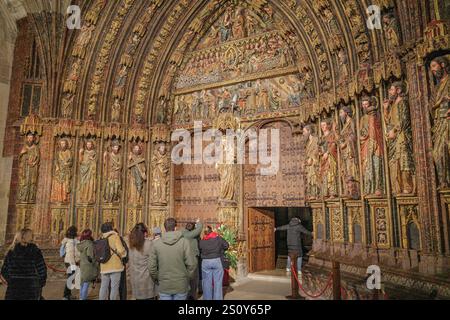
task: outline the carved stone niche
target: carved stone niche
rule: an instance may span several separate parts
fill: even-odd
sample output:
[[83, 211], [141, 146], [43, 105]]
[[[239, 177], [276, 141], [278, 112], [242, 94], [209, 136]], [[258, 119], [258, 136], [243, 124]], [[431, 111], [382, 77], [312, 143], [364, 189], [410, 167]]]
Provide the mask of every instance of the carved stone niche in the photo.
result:
[[118, 230], [120, 233], [121, 224], [120, 213], [119, 209], [112, 205], [105, 205], [102, 209], [102, 219], [101, 224], [105, 223], [110, 222], [113, 224], [113, 228]]
[[54, 206], [56, 207], [51, 208], [51, 223], [50, 227], [51, 233], [51, 240], [52, 244], [57, 245], [64, 237], [64, 233], [67, 229], [70, 223], [69, 218], [69, 209], [64, 206], [58, 207]]
[[237, 231], [239, 230], [239, 209], [235, 206], [219, 206], [218, 209], [218, 221], [228, 226], [234, 230]]
[[169, 213], [167, 209], [165, 208], [157, 207], [153, 207], [149, 209], [149, 214], [147, 219], [148, 223], [148, 227], [151, 229], [158, 227], [164, 232], [164, 224], [165, 220], [169, 217]]
[[32, 226], [32, 219], [34, 211], [34, 206], [32, 206], [24, 204], [17, 204], [16, 207], [17, 213], [17, 217], [16, 230], [19, 231], [25, 228], [31, 228]]
[[346, 213], [347, 228], [348, 232], [348, 236], [347, 255], [349, 259], [353, 259], [364, 260], [367, 258], [367, 249], [366, 251], [367, 240], [366, 225], [364, 213], [364, 209], [362, 205], [361, 201], [355, 200], [348, 200], [344, 201], [344, 205]]
[[313, 246], [312, 251], [309, 255], [313, 255], [317, 254], [321, 255], [326, 253], [328, 249], [329, 251], [326, 235], [326, 226], [327, 226], [323, 202], [309, 202], [312, 209], [313, 221], [313, 234], [314, 232], [313, 241]]
[[93, 207], [88, 205], [79, 205], [76, 210], [77, 214], [76, 213], [77, 220], [76, 224], [77, 224], [78, 229], [80, 232], [86, 229], [91, 229], [95, 235], [99, 234], [98, 233], [98, 228], [99, 230], [95, 217], [95, 212]]
[[129, 234], [137, 223], [139, 223], [143, 222], [143, 212], [142, 208], [128, 208], [127, 213], [125, 224], [125, 234]]
[[403, 269], [407, 270], [413, 268], [418, 267], [419, 263], [419, 258], [420, 252], [423, 246], [422, 243], [422, 236], [421, 232], [422, 228], [420, 220], [418, 202], [418, 198], [414, 197], [397, 197], [397, 211], [399, 215], [400, 221], [401, 247], [402, 248], [399, 253], [399, 262]]

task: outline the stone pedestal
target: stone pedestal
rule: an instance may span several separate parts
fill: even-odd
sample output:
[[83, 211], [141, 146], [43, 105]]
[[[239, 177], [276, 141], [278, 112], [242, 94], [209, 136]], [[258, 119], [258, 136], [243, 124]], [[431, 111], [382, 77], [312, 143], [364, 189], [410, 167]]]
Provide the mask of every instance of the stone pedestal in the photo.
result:
[[374, 247], [381, 249], [387, 249], [391, 248], [393, 242], [392, 235], [392, 229], [391, 222], [392, 220], [388, 205], [388, 200], [384, 199], [376, 198], [367, 198], [368, 203], [370, 212], [371, 238], [371, 242]]
[[441, 200], [442, 220], [442, 227], [444, 235], [444, 247], [445, 255], [450, 258], [450, 189], [445, 189], [447, 190], [440, 190], [439, 195]]
[[237, 206], [233, 204], [227, 205], [221, 204], [217, 209], [217, 214], [218, 220], [219, 222], [228, 226], [235, 230], [237, 233], [239, 229], [239, 218], [238, 214], [239, 212]]
[[151, 228], [151, 229], [159, 226], [164, 233], [164, 223], [165, 221], [168, 217], [168, 209], [165, 207], [151, 207], [149, 211], [149, 215], [147, 219], [148, 223], [148, 227]]

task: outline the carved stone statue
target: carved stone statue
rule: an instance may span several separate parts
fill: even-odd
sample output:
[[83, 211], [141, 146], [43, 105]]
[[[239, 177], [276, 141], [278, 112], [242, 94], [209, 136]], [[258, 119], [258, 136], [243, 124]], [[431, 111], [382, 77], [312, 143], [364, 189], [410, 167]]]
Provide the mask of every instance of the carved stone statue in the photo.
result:
[[437, 84], [429, 104], [432, 122], [433, 157], [437, 173], [439, 188], [443, 189], [450, 187], [450, 138], [449, 140], [450, 127], [450, 63], [448, 59], [444, 57], [438, 57], [431, 62], [431, 70], [437, 82]]
[[306, 183], [306, 195], [309, 200], [317, 200], [320, 196], [320, 190], [318, 174], [319, 170], [319, 159], [318, 138], [314, 134], [314, 130], [312, 125], [308, 125], [303, 128], [303, 135], [306, 141], [306, 147], [305, 151], [306, 159], [305, 163]]
[[54, 161], [54, 173], [52, 186], [51, 201], [54, 203], [68, 203], [70, 200], [70, 195], [72, 191], [71, 185], [72, 179], [73, 156], [71, 148], [71, 143], [68, 139], [64, 138], [58, 141], [58, 147], [59, 149], [56, 154]]
[[118, 122], [120, 121], [121, 109], [122, 109], [120, 101], [118, 98], [115, 98], [114, 102], [111, 109], [111, 121], [114, 122]]
[[394, 82], [389, 89], [389, 100], [384, 102], [384, 116], [387, 129], [386, 136], [390, 173], [392, 180], [393, 194], [410, 194], [414, 192], [414, 182], [415, 166], [413, 156], [413, 145], [411, 121], [409, 106], [406, 96], [405, 85], [401, 82]]
[[320, 174], [322, 190], [322, 195], [326, 198], [336, 198], [338, 195], [338, 166], [337, 139], [332, 120], [328, 119], [321, 122], [322, 136], [319, 143], [320, 167]]
[[373, 195], [380, 196], [384, 194], [383, 157], [383, 138], [381, 121], [378, 109], [377, 101], [375, 97], [364, 97], [362, 100], [362, 105], [364, 114], [360, 122], [361, 164], [362, 162], [363, 188], [364, 195]]
[[357, 152], [357, 134], [353, 117], [353, 111], [350, 107], [344, 106], [340, 111], [339, 115], [342, 124], [339, 140], [339, 146], [341, 158], [341, 179], [345, 197], [356, 199], [359, 197], [359, 183], [357, 182], [359, 179], [359, 172]]
[[135, 145], [129, 155], [128, 160], [128, 173], [130, 189], [129, 190], [129, 197], [128, 197], [130, 205], [142, 205], [143, 192], [146, 180], [147, 180], [145, 159], [143, 155], [142, 147], [139, 145]]
[[397, 21], [395, 17], [392, 13], [390, 13], [383, 16], [383, 21], [385, 37], [386, 44], [387, 50], [393, 50], [399, 47], [400, 45], [400, 35], [398, 26]]
[[106, 203], [114, 203], [120, 201], [120, 195], [122, 184], [121, 177], [123, 165], [122, 162], [122, 158], [120, 152], [121, 147], [119, 141], [115, 140], [111, 142], [111, 149], [104, 153], [104, 158], [103, 156], [104, 164], [104, 175], [106, 179], [104, 187], [104, 192], [103, 196]]
[[166, 146], [162, 143], [154, 152], [152, 159], [152, 198], [152, 204], [157, 204], [166, 205], [168, 202], [168, 188], [170, 165], [170, 160], [167, 154]]
[[80, 167], [79, 168], [80, 175], [79, 179], [77, 199], [78, 203], [87, 204], [91, 204], [95, 203], [96, 188], [97, 172], [97, 153], [95, 149], [95, 144], [93, 140], [87, 140], [85, 144], [85, 148], [80, 149], [79, 154]]
[[160, 99], [160, 104], [157, 113], [157, 117], [156, 121], [158, 124], [162, 124], [166, 122], [167, 118], [167, 110], [168, 106], [166, 98], [163, 95]]
[[84, 59], [86, 52], [86, 50], [92, 36], [92, 34], [96, 26], [87, 24], [82, 27], [81, 32], [74, 46], [72, 53], [73, 56], [82, 59]]
[[21, 151], [19, 157], [19, 179], [18, 202], [21, 203], [34, 203], [36, 200], [36, 194], [38, 178], [38, 173], [40, 161], [40, 151], [37, 140], [34, 134], [29, 133], [26, 137], [26, 141], [24, 146]]
[[235, 202], [235, 190], [236, 176], [235, 165], [232, 163], [227, 163], [228, 145], [226, 142], [226, 139], [222, 140], [223, 156], [223, 161], [216, 163], [216, 170], [218, 171], [220, 178], [221, 186], [220, 188], [219, 201], [224, 202]]

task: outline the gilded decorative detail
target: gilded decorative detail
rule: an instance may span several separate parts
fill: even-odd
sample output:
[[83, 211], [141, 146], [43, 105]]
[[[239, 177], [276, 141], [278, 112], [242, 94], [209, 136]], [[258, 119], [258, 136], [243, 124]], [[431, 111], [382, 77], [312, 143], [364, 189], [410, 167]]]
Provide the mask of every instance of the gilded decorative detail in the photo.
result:
[[93, 119], [97, 113], [98, 96], [101, 91], [101, 84], [103, 79], [105, 68], [108, 64], [111, 52], [112, 47], [121, 28], [126, 15], [133, 5], [136, 0], [123, 0], [122, 4], [118, 12], [118, 14], [111, 24], [111, 28], [105, 38], [105, 40], [98, 56], [94, 74], [91, 84], [89, 94], [89, 99], [88, 103], [87, 114], [88, 118]]
[[111, 222], [113, 225], [115, 229], [120, 230], [121, 226], [120, 224], [119, 209], [109, 208], [104, 208], [102, 214], [102, 223]]
[[66, 232], [68, 225], [67, 216], [68, 218], [68, 209], [66, 208], [53, 208], [51, 211], [51, 235], [57, 238], [54, 240], [60, 240], [65, 237], [64, 233]]

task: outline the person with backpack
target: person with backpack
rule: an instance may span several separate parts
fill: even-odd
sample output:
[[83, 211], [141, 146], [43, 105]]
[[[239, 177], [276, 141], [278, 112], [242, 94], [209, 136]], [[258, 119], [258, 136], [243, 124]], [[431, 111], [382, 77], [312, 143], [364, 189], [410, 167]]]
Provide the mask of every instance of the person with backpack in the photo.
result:
[[80, 242], [77, 246], [77, 250], [79, 251], [80, 255], [80, 281], [81, 285], [80, 290], [80, 300], [87, 300], [88, 296], [89, 289], [89, 285], [97, 279], [99, 271], [99, 266], [97, 262], [94, 257], [94, 240], [92, 236], [92, 231], [88, 229], [83, 231], [80, 238]]
[[185, 230], [182, 230], [183, 237], [189, 241], [191, 246], [192, 251], [197, 262], [197, 267], [194, 273], [194, 277], [191, 279], [190, 286], [190, 291], [188, 296], [188, 300], [198, 300], [199, 274], [199, 263], [198, 265], [199, 259], [200, 254], [198, 245], [199, 245], [198, 239], [203, 229], [203, 225], [198, 218], [195, 223], [190, 222], [186, 224]]
[[96, 260], [100, 263], [101, 283], [99, 300], [107, 300], [109, 295], [109, 300], [119, 300], [120, 298], [119, 290], [121, 278], [121, 275], [125, 268], [121, 260], [126, 257], [127, 254], [119, 235], [114, 231], [112, 223], [107, 222], [101, 226], [102, 238], [94, 243], [94, 247]]
[[156, 300], [157, 294], [157, 288], [151, 277], [149, 267], [149, 263], [152, 247], [153, 249], [153, 241], [147, 238], [148, 236], [148, 229], [143, 223], [139, 223], [134, 227], [129, 236], [130, 251], [129, 254], [129, 271], [133, 296], [137, 300]]
[[0, 277], [7, 287], [5, 300], [42, 300], [42, 290], [46, 283], [47, 277], [47, 268], [41, 250], [33, 243], [33, 232], [29, 229], [24, 229], [17, 233], [15, 238], [6, 256], [0, 273]]
[[[74, 226], [72, 226], [67, 229], [65, 237], [61, 243], [60, 254], [64, 259], [64, 261], [67, 271], [67, 279], [71, 278], [76, 272], [80, 259], [79, 253], [76, 247], [80, 241], [77, 240], [78, 232], [77, 228]], [[63, 299], [66, 300], [72, 300], [72, 291], [68, 288], [67, 281], [65, 285]]]
[[228, 250], [229, 246], [228, 242], [214, 232], [210, 226], [208, 226], [205, 232], [205, 237], [200, 241], [199, 245], [202, 261], [202, 280], [203, 300], [223, 300], [223, 283], [224, 269], [229, 268], [229, 266], [225, 265], [225, 259], [224, 254], [226, 250]]
[[189, 283], [192, 278], [196, 268], [197, 262], [194, 256], [189, 240], [185, 239], [180, 231], [176, 231], [177, 221], [172, 218], [168, 218], [164, 224], [166, 231], [159, 240], [153, 242], [154, 245], [151, 251], [149, 266], [151, 276], [154, 282], [159, 285], [159, 292], [160, 300], [186, 300], [189, 292]]

